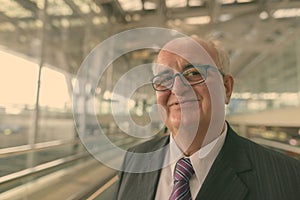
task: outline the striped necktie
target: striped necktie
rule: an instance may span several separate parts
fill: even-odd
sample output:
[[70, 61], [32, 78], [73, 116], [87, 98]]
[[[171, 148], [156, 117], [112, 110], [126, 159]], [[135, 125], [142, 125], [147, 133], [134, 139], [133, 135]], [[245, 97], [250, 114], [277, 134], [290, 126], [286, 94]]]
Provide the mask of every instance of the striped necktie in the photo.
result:
[[189, 158], [181, 158], [176, 164], [174, 174], [174, 184], [170, 199], [171, 200], [190, 200], [192, 199], [189, 185], [189, 181], [192, 176], [195, 172], [192, 166]]

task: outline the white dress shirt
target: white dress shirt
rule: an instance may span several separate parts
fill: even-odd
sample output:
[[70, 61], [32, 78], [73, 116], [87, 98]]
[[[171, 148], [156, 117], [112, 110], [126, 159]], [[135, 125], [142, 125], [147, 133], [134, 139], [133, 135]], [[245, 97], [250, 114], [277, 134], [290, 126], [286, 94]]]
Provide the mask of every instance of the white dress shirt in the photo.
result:
[[[227, 129], [227, 125], [225, 122], [225, 127], [222, 133], [214, 140], [193, 154], [189, 157], [193, 166], [195, 173], [190, 180], [190, 188], [192, 199], [195, 199], [213, 163], [220, 151], [224, 143], [226, 137]], [[179, 152], [182, 156], [183, 154], [175, 142], [172, 136], [170, 136], [170, 147], [168, 152], [165, 158], [165, 163], [170, 163], [169, 160], [174, 161], [169, 165], [168, 165], [162, 169], [158, 185], [155, 200], [168, 200], [171, 194], [173, 187], [174, 178], [173, 178], [176, 161], [180, 159], [180, 156], [178, 159]], [[176, 155], [178, 157], [174, 159]]]

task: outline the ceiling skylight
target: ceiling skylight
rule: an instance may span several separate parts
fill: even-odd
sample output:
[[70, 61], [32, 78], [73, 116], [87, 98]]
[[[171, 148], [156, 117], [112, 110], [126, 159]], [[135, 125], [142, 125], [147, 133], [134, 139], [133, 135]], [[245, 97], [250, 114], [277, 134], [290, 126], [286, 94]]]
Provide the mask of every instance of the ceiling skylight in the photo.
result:
[[188, 5], [192, 7], [199, 6], [203, 5], [204, 4], [204, 0], [189, 0], [188, 3]]
[[253, 2], [253, 0], [237, 0], [238, 3], [246, 3]]
[[145, 11], [146, 10], [152, 10], [157, 8], [156, 4], [153, 2], [146, 1], [144, 4]]
[[0, 26], [0, 31], [15, 31], [15, 29], [14, 25], [9, 22], [4, 22], [6, 23], [1, 23]]
[[57, 16], [65, 16], [72, 15], [73, 13], [72, 9], [62, 0], [48, 0], [47, 14]]
[[289, 8], [287, 9], [279, 9], [274, 12], [273, 15], [274, 18], [287, 18], [296, 17], [300, 17], [300, 8]]
[[19, 18], [32, 17], [33, 15], [30, 11], [22, 7], [21, 5], [14, 1], [2, 0], [0, 0], [0, 12], [4, 13], [7, 16], [11, 18]]
[[210, 23], [211, 19], [209, 16], [200, 16], [196, 17], [190, 17], [185, 19], [185, 23], [192, 25], [197, 25], [206, 24]]
[[133, 11], [142, 10], [142, 4], [141, 0], [118, 0], [120, 4], [124, 11]]
[[185, 0], [166, 0], [166, 6], [170, 8], [180, 7], [184, 7], [187, 6], [187, 1]]
[[236, 1], [234, 0], [221, 0], [220, 2], [223, 4], [232, 4]]
[[45, 0], [28, 0], [36, 4], [38, 8], [42, 10], [44, 7]]
[[89, 0], [73, 0], [74, 4], [76, 4], [83, 14], [84, 12], [85, 14], [90, 12], [91, 10], [89, 5], [91, 1]]

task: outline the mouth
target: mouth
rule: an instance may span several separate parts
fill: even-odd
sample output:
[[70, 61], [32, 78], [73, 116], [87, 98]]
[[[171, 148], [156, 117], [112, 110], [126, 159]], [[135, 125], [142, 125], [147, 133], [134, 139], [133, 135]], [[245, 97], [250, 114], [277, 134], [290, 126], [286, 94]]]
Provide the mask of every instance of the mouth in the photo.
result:
[[192, 102], [196, 102], [200, 101], [197, 99], [195, 100], [185, 100], [178, 102], [178, 101], [170, 103], [171, 104], [168, 104], [169, 107], [182, 105], [188, 103]]

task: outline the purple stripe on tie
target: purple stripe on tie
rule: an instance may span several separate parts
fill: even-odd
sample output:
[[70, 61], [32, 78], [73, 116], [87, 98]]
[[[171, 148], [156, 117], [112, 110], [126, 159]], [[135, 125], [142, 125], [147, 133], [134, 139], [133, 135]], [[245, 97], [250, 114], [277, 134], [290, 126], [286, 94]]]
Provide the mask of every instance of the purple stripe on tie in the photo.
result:
[[181, 194], [187, 190], [186, 183], [180, 183], [176, 186], [178, 187], [174, 190], [173, 195], [175, 195], [177, 197]]
[[174, 172], [174, 177], [175, 177], [173, 189], [171, 195], [170, 200], [191, 200], [191, 194], [189, 185], [189, 181], [193, 174], [195, 173], [191, 164], [189, 158], [181, 158], [176, 164]]
[[186, 166], [179, 164], [178, 163], [177, 169], [181, 174], [185, 174], [184, 175], [187, 179], [188, 181], [193, 174], [194, 174], [193, 170], [188, 169]]

